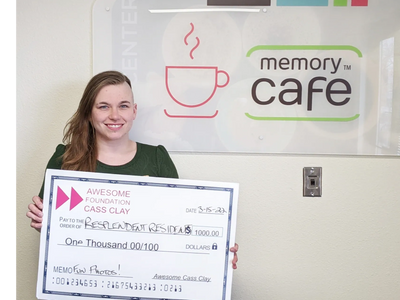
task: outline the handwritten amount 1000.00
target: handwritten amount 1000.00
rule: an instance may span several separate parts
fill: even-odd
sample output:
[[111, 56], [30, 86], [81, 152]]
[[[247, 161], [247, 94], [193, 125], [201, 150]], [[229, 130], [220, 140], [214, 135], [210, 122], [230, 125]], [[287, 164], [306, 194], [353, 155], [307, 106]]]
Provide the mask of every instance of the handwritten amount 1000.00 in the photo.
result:
[[135, 290], [142, 291], [158, 291], [156, 290], [167, 292], [182, 292], [182, 285], [164, 284], [159, 284], [141, 283], [122, 281], [101, 281], [101, 283], [96, 280], [80, 279], [64, 277], [53, 277], [52, 284], [60, 285], [79, 286], [93, 288], [102, 287], [100, 288], [115, 289]]

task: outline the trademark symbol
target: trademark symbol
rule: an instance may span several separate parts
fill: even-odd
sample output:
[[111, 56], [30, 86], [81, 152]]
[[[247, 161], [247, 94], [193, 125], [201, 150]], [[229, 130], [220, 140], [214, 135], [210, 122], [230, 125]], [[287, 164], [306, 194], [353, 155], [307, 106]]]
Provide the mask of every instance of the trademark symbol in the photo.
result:
[[344, 70], [351, 70], [351, 65], [344, 65]]

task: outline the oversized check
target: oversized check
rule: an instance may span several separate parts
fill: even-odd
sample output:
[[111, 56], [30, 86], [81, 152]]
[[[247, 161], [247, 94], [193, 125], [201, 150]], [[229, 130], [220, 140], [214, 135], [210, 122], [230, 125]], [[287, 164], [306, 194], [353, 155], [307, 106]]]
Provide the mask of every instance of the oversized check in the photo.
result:
[[233, 253], [228, 250], [234, 245], [238, 195], [238, 184], [109, 174], [56, 170], [47, 170], [45, 181], [43, 219], [41, 234], [37, 289], [37, 299], [181, 299], [200, 300], [231, 299]]

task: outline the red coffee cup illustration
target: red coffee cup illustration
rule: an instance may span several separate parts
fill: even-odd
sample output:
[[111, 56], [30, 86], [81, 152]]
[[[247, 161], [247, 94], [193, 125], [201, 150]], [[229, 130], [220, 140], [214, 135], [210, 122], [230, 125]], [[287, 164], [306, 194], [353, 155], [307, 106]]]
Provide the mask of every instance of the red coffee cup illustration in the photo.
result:
[[215, 66], [166, 66], [165, 81], [167, 90], [169, 95], [175, 102], [184, 107], [193, 108], [204, 105], [212, 99], [216, 92], [217, 88], [222, 88], [228, 85], [230, 78], [227, 72], [220, 70]]

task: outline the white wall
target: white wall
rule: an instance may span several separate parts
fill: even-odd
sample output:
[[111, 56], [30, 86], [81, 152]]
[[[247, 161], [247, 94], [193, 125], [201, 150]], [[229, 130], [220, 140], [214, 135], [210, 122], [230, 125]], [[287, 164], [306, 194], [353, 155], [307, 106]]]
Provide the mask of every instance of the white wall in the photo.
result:
[[[400, 159], [383, 157], [350, 157], [278, 155], [224, 154], [201, 154], [171, 153], [181, 178], [240, 182], [237, 241], [240, 245], [238, 270], [234, 272], [233, 299], [304, 300], [349, 299], [378, 300], [399, 300], [400, 294]], [[75, 110], [86, 83], [92, 75], [91, 12], [95, 0], [17, 0], [17, 300], [35, 300], [39, 234], [29, 227], [29, 221], [25, 216], [27, 206], [40, 187], [47, 161], [62, 138], [63, 127]], [[321, 166], [323, 170], [323, 198], [302, 198], [302, 169], [306, 166]]]

